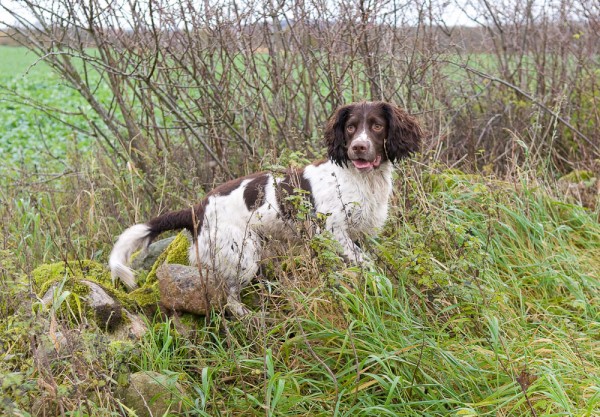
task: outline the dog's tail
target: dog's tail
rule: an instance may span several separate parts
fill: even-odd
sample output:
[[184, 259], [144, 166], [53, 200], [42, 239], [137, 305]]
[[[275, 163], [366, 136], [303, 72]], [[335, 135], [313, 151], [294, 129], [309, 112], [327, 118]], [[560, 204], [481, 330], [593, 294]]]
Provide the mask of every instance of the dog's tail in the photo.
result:
[[195, 218], [201, 218], [201, 213], [190, 208], [184, 210], [169, 212], [142, 224], [137, 224], [128, 228], [120, 235], [111, 252], [109, 259], [109, 267], [111, 271], [113, 280], [118, 278], [130, 289], [136, 288], [135, 276], [134, 272], [129, 266], [129, 261], [132, 254], [139, 249], [145, 250], [149, 245], [160, 233], [170, 230], [176, 230], [186, 228], [193, 233], [195, 229], [194, 222]]

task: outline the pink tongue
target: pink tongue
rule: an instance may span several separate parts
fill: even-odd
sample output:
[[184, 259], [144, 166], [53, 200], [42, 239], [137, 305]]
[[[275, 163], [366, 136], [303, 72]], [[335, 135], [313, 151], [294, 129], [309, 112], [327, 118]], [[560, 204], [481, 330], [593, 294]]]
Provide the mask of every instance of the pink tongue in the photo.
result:
[[378, 155], [375, 160], [371, 162], [364, 160], [352, 160], [352, 161], [356, 168], [361, 169], [367, 168], [371, 167], [376, 168], [380, 165], [381, 161], [381, 156]]
[[356, 168], [362, 169], [367, 168], [373, 166], [373, 162], [371, 162], [363, 160], [352, 160], [352, 161]]

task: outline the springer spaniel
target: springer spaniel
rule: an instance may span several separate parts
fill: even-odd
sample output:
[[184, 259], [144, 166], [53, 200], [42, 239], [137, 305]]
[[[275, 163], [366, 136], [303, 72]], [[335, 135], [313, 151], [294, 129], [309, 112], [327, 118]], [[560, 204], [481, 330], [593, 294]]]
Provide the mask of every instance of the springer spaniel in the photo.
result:
[[392, 164], [418, 150], [423, 133], [416, 119], [398, 107], [384, 102], [358, 102], [338, 108], [327, 123], [324, 134], [329, 159], [314, 163], [302, 169], [291, 169], [284, 175], [260, 172], [230, 181], [214, 189], [198, 205], [178, 211], [168, 212], [145, 223], [132, 226], [120, 235], [110, 255], [109, 264], [113, 277], [119, 277], [128, 288], [136, 287], [134, 272], [128, 267], [129, 259], [133, 252], [141, 248], [145, 249], [161, 232], [185, 228], [198, 237], [189, 254], [190, 264], [202, 264], [223, 282], [227, 298], [227, 310], [240, 317], [248, 312], [240, 300], [240, 289], [249, 283], [258, 271], [263, 238], [289, 238], [294, 210], [288, 196], [309, 197], [313, 212], [326, 214], [325, 227], [340, 244], [345, 258], [356, 263], [362, 260], [361, 251], [355, 243], [362, 237], [373, 235], [385, 223], [392, 186]]

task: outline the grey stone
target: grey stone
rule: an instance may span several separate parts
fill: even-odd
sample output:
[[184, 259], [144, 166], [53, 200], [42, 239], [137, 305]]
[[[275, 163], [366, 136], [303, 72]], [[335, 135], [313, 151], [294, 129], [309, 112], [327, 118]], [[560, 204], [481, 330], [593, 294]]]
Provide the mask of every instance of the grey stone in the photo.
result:
[[219, 280], [216, 279], [213, 274], [207, 271], [203, 271], [202, 277], [198, 268], [194, 266], [186, 266], [175, 264], [163, 264], [157, 270], [158, 285], [160, 296], [160, 303], [165, 309], [181, 312], [187, 312], [201, 315], [205, 315], [210, 308], [219, 308], [225, 304], [226, 300], [225, 294]]
[[117, 394], [121, 399], [124, 405], [134, 411], [138, 417], [148, 417], [163, 416], [167, 412], [175, 414], [180, 413], [182, 408], [182, 399], [183, 390], [177, 380], [176, 375], [166, 375], [151, 371], [143, 371], [131, 374], [128, 386], [119, 388]]
[[167, 238], [155, 242], [150, 245], [147, 250], [142, 252], [135, 257], [132, 262], [132, 268], [136, 270], [150, 270], [158, 258], [175, 238], [175, 236]]
[[115, 330], [123, 321], [123, 309], [120, 303], [112, 297], [99, 285], [93, 282], [82, 279], [81, 283], [89, 287], [90, 291], [88, 295], [85, 298], [88, 305], [93, 309], [96, 322], [98, 325], [110, 331]]
[[[94, 282], [86, 280], [81, 280], [81, 284], [86, 285], [90, 290], [85, 296], [79, 294], [87, 306], [92, 309], [94, 321], [103, 329], [111, 332], [115, 338], [121, 338], [125, 339], [132, 338], [137, 339], [142, 337], [147, 330], [145, 323], [138, 315], [130, 312], [123, 307], [120, 302], [113, 297], [100, 285]], [[58, 284], [53, 284], [42, 297], [42, 304], [46, 307], [52, 303]]]

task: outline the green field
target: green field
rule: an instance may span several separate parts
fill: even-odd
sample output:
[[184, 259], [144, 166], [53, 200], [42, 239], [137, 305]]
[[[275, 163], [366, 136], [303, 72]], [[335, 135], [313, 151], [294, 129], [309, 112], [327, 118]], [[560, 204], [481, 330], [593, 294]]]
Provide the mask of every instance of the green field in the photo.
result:
[[23, 47], [16, 47], [2, 46], [0, 49], [0, 55], [2, 59], [0, 61], [0, 76], [4, 82], [13, 79], [21, 78], [29, 74], [44, 74], [48, 75], [48, 69], [44, 63], [39, 61], [38, 57]]
[[[453, 170], [424, 156], [400, 164], [389, 221], [379, 237], [365, 244], [371, 260], [360, 266], [345, 265], [328, 236], [308, 237], [303, 246], [265, 260], [260, 279], [246, 294], [252, 302], [253, 320], [238, 322], [213, 313], [210, 317], [165, 315], [110, 282], [105, 265], [114, 236], [130, 223], [159, 211], [163, 196], [145, 190], [143, 175], [99, 152], [91, 138], [76, 129], [86, 129], [89, 109], [81, 97], [43, 65], [30, 66], [36, 60], [21, 48], [0, 47], [0, 174], [0, 215], [4, 219], [0, 231], [0, 415], [139, 416], [162, 400], [147, 396], [147, 403], [134, 405], [121, 394], [133, 376], [145, 372], [161, 382], [152, 394], [163, 395], [169, 406], [165, 415], [222, 416], [600, 416], [600, 210], [593, 172], [581, 171], [558, 182], [542, 172], [540, 161], [528, 153], [510, 180]], [[87, 308], [81, 279], [98, 281], [127, 308], [139, 314], [148, 330], [139, 338], [115, 331]], [[187, 178], [166, 178], [156, 188], [182, 206], [198, 196], [180, 195]], [[306, 157], [301, 152], [262, 162], [276, 164]], [[51, 282], [59, 286], [47, 304], [40, 300]], [[46, 105], [64, 110], [60, 115], [45, 113]], [[591, 203], [584, 207], [582, 194], [592, 191]], [[149, 281], [143, 290], [155, 297], [156, 289]]]
[[65, 169], [65, 158], [68, 150], [79, 151], [89, 151], [90, 139], [77, 129], [87, 129], [86, 114], [90, 114], [89, 107], [83, 98], [54, 74], [48, 66], [23, 47], [0, 46], [0, 158], [3, 162], [3, 167], [11, 171], [16, 167], [52, 166], [57, 169]]

